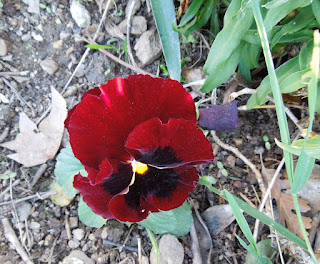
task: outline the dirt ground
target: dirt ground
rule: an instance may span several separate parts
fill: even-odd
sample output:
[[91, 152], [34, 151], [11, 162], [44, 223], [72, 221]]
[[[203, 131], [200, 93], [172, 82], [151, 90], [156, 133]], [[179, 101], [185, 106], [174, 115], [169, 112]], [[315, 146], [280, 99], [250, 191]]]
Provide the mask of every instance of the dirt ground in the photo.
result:
[[[52, 10], [40, 9], [40, 15], [28, 13], [28, 6], [21, 1], [1, 1], [4, 5], [0, 12], [0, 38], [5, 40], [7, 47], [7, 55], [0, 58], [0, 72], [8, 71], [29, 72], [24, 76], [0, 76], [0, 92], [9, 102], [0, 102], [0, 141], [4, 142], [14, 139], [18, 131], [19, 113], [23, 112], [35, 122], [43, 115], [50, 105], [50, 86], [62, 91], [85, 51], [84, 42], [76, 39], [74, 35], [83, 35], [83, 29], [79, 28], [70, 15], [70, 4], [68, 0], [54, 1], [50, 0], [40, 1]], [[30, 216], [23, 222], [17, 224], [11, 206], [0, 206], [0, 219], [8, 218], [24, 245], [34, 263], [59, 263], [74, 250], [80, 250], [95, 263], [138, 263], [138, 242], [141, 241], [143, 255], [149, 256], [151, 247], [146, 231], [141, 227], [135, 225], [130, 228], [123, 224], [113, 220], [100, 229], [86, 227], [79, 220], [77, 214], [78, 196], [69, 206], [63, 207], [57, 206], [49, 199], [30, 199], [17, 205], [17, 211], [21, 206], [26, 208]], [[241, 111], [239, 127], [231, 131], [219, 132], [217, 134], [223, 142], [235, 146], [260, 169], [260, 154], [261, 153], [266, 166], [271, 166], [282, 158], [281, 150], [274, 144], [274, 137], [279, 138], [278, 129], [274, 110], [263, 110]], [[254, 174], [243, 161], [224, 149], [218, 149], [209, 135], [217, 153], [213, 163], [200, 169], [202, 173], [215, 177], [217, 181], [216, 187], [226, 189], [237, 195], [241, 193], [254, 203], [258, 203], [254, 190], [261, 194]], [[111, 60], [98, 51], [90, 51], [78, 73], [72, 80], [64, 95], [69, 108], [79, 101], [83, 92], [117, 76], [126, 77], [133, 72]], [[54, 177], [53, 173], [55, 160], [48, 161], [44, 173], [31, 189], [31, 183], [40, 166], [25, 168], [5, 156], [12, 152], [1, 147], [0, 162], [0, 174], [11, 172], [17, 173], [13, 181], [19, 180], [12, 190], [12, 198], [9, 192], [1, 197], [0, 203], [29, 196], [41, 192], [46, 192]], [[234, 222], [218, 235], [213, 237], [212, 263], [244, 263], [246, 253], [235, 238], [235, 234], [242, 235], [237, 224]], [[223, 203], [223, 201], [200, 186], [191, 194], [191, 198], [201, 213], [210, 206]], [[187, 66], [197, 68], [203, 66], [208, 50], [204, 49], [201, 56], [199, 44], [184, 43], [183, 50], [187, 58]], [[20, 257], [4, 236], [3, 226], [0, 224], [0, 263], [23, 263]], [[116, 10], [110, 10], [108, 16], [116, 25], [124, 19], [126, 1], [118, 1]], [[91, 16], [91, 25], [98, 25], [101, 17], [97, 4], [93, 1], [83, 1]], [[179, 238], [185, 250], [184, 263], [192, 263], [193, 253], [190, 242], [190, 235]], [[151, 11], [150, 13], [144, 0], [137, 14], [146, 17], [148, 30], [155, 27]], [[50, 75], [39, 64], [48, 58], [56, 62], [56, 71]], [[156, 75], [159, 65], [165, 61], [162, 56], [143, 69]], [[102, 43], [111, 37], [103, 28], [97, 42]], [[264, 146], [263, 135], [270, 137], [271, 150], [267, 151]], [[228, 176], [223, 176], [217, 166], [219, 160], [228, 172]], [[10, 185], [8, 180], [0, 180], [0, 193]], [[225, 87], [220, 87], [218, 91], [218, 103], [223, 100]], [[268, 235], [268, 230], [265, 226], [260, 232], [260, 238]], [[133, 47], [139, 36], [131, 36], [130, 42]], [[16, 89], [16, 93], [5, 83], [4, 78]], [[254, 219], [246, 216], [253, 229]], [[240, 104], [245, 104], [247, 97], [242, 97]], [[63, 138], [62, 146], [67, 145], [67, 138]], [[125, 241], [125, 247], [120, 247]]]

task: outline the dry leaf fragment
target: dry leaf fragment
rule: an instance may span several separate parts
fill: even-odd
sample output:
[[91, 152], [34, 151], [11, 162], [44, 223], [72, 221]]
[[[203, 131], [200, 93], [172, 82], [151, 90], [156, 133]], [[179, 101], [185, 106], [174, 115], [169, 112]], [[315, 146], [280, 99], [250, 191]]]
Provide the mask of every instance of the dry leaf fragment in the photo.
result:
[[[292, 197], [290, 194], [282, 192], [286, 189], [290, 189], [290, 185], [288, 180], [283, 180], [277, 179], [271, 191], [272, 196], [276, 201], [279, 212], [280, 220], [281, 224], [288, 227], [289, 230], [296, 234], [303, 240], [303, 236], [298, 220], [297, 215], [292, 211], [295, 209]], [[276, 170], [271, 169], [267, 169], [262, 165], [262, 174], [264, 181], [268, 183], [271, 182], [273, 176]], [[301, 212], [304, 213], [311, 209], [309, 205], [308, 206], [308, 201], [298, 198], [298, 202], [300, 207]], [[311, 223], [312, 219], [309, 217], [302, 216], [303, 221], [306, 229], [311, 229]]]
[[39, 124], [39, 128], [23, 113], [20, 114], [19, 127], [20, 131], [15, 140], [1, 144], [1, 146], [7, 148], [16, 152], [17, 153], [7, 155], [8, 157], [22, 164], [27, 167], [35, 166], [44, 163], [49, 159], [53, 158], [57, 152], [62, 138], [64, 127], [64, 121], [67, 116], [67, 112], [66, 103], [63, 97], [52, 87], [52, 108], [50, 114]]
[[[289, 230], [296, 234], [302, 239], [304, 239], [298, 220], [297, 215], [292, 211], [295, 209], [292, 197], [290, 194], [285, 193], [281, 193], [280, 199], [276, 201], [277, 203], [278, 208], [280, 217], [280, 222], [283, 226], [287, 226]], [[308, 201], [298, 198], [298, 199], [300, 210], [303, 214], [311, 209], [309, 205], [308, 206]], [[306, 229], [310, 229], [311, 227], [311, 223], [312, 219], [308, 217], [302, 216], [303, 222]]]

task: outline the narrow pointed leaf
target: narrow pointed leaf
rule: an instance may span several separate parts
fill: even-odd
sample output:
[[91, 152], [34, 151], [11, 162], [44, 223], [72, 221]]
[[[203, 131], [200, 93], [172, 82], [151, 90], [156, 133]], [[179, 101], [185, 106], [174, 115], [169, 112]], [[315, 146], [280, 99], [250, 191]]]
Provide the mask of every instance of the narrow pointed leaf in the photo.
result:
[[165, 58], [170, 78], [175, 80], [180, 81], [181, 67], [180, 45], [178, 33], [173, 30], [172, 24], [175, 19], [175, 11], [173, 3], [173, 0], [160, 0], [162, 1], [154, 0], [150, 0], [153, 13], [158, 31], [163, 49], [163, 53]]

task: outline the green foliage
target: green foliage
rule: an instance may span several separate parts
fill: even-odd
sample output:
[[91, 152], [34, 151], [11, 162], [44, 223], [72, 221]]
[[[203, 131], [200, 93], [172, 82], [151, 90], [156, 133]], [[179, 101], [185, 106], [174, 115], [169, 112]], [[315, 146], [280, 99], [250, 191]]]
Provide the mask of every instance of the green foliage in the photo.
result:
[[203, 27], [209, 20], [213, 12], [217, 5], [218, 0], [196, 0], [198, 1], [193, 1], [189, 7], [186, 13], [182, 18], [179, 25], [177, 26], [173, 25], [173, 28], [178, 32], [184, 34], [189, 34]]
[[[308, 155], [318, 159], [320, 159], [320, 139], [319, 137], [315, 137], [317, 138], [308, 139], [304, 148], [304, 150]], [[300, 139], [302, 140], [298, 140], [290, 145], [285, 144], [276, 140], [276, 144], [280, 147], [293, 154], [299, 156], [301, 153], [302, 147], [304, 143], [304, 139]]]
[[100, 228], [101, 227], [105, 224], [106, 224], [107, 220], [102, 217], [101, 216], [94, 213], [91, 209], [83, 200], [82, 196], [81, 196], [78, 207], [78, 213], [80, 221], [86, 225], [90, 227]]
[[45, 4], [43, 3], [39, 3], [39, 7], [42, 9], [47, 10], [45, 11], [49, 14], [53, 13], [51, 11], [51, 8]]
[[[238, 65], [243, 76], [246, 81], [251, 81], [250, 70], [259, 67], [259, 59], [261, 52], [261, 44], [256, 26], [252, 23], [253, 19], [250, 5], [240, 0], [232, 0], [224, 17], [223, 29], [217, 35], [213, 43], [204, 68], [205, 72], [208, 76], [204, 85], [201, 90], [203, 92], [209, 92], [226, 81], [234, 72]], [[271, 39], [271, 46], [278, 49], [285, 46], [289, 43], [306, 42], [312, 39], [313, 29], [319, 27], [320, 25], [317, 19], [320, 20], [319, 15], [316, 11], [320, 9], [320, 5], [319, 0], [313, 2], [310, 0], [273, 0], [264, 5], [261, 11], [262, 12], [265, 26], [269, 39]], [[295, 74], [295, 82], [291, 83], [287, 90], [293, 91], [302, 87], [304, 80], [300, 78], [307, 71]], [[290, 12], [294, 11], [298, 14], [294, 17], [289, 19], [285, 19]], [[290, 79], [280, 87], [287, 87]], [[260, 95], [254, 96], [252, 96], [257, 98], [266, 99]], [[246, 105], [250, 108], [251, 101]], [[255, 106], [260, 105], [255, 103]]]
[[80, 172], [84, 177], [86, 173], [83, 166], [80, 162], [74, 155], [70, 146], [67, 147], [63, 149], [62, 149], [56, 159], [57, 161], [54, 172], [56, 179], [58, 183], [63, 189], [66, 194], [71, 198], [75, 197], [75, 196], [78, 192], [73, 186], [73, 184], [74, 176], [78, 174]]
[[[256, 247], [258, 251], [262, 255], [266, 256], [266, 257], [270, 258], [276, 250], [271, 246], [271, 239], [264, 239], [266, 240], [259, 241], [256, 245]], [[256, 264], [256, 257], [253, 255], [249, 253], [246, 257], [245, 264]]]
[[168, 233], [177, 236], [183, 236], [189, 233], [191, 225], [192, 225], [193, 221], [192, 213], [189, 206], [186, 201], [183, 205], [175, 209], [168, 211], [164, 211], [157, 213], [153, 213], [148, 216], [148, 218], [138, 223], [139, 224], [151, 230], [157, 234], [164, 234]]
[[0, 180], [5, 180], [13, 178], [17, 176], [17, 173], [15, 172], [11, 172], [13, 173], [5, 174], [0, 174]]
[[[292, 241], [298, 245], [302, 248], [307, 250], [307, 247], [305, 242], [286, 228], [280, 224], [276, 222], [258, 210], [254, 208], [242, 200], [232, 195], [238, 206], [241, 209], [248, 214], [255, 218], [260, 220], [263, 223], [271, 227], [287, 238]], [[205, 186], [210, 190], [221, 197], [226, 200], [228, 200], [228, 199], [225, 194], [225, 193], [219, 191], [219, 190], [212, 186], [210, 182], [205, 179], [206, 178], [201, 177], [199, 180], [198, 184], [204, 185]]]
[[89, 44], [85, 46], [86, 48], [95, 49], [109, 49], [114, 50], [120, 55], [122, 55], [124, 53], [125, 53], [127, 57], [127, 41], [125, 40], [122, 46], [121, 43], [119, 39], [115, 38], [112, 38], [107, 41], [107, 45], [93, 44]]
[[237, 222], [238, 223], [240, 228], [247, 239], [249, 241], [249, 245], [246, 244], [240, 237], [236, 235], [237, 238], [242, 246], [259, 261], [259, 263], [264, 264], [271, 263], [271, 261], [265, 256], [261, 254], [258, 249], [254, 238], [252, 234], [249, 226], [240, 209], [236, 201], [233, 197], [229, 192], [225, 190], [224, 192], [227, 199], [230, 205]]
[[[276, 73], [280, 86], [281, 92], [285, 93], [289, 93], [297, 90], [301, 88], [306, 86], [309, 81], [310, 83], [311, 75], [311, 70], [310, 65], [312, 54], [312, 50], [313, 44], [311, 40], [300, 52], [299, 56], [292, 58], [294, 59], [289, 60], [276, 69]], [[267, 97], [272, 91], [269, 76], [266, 76], [263, 80], [257, 89], [257, 93], [252, 95], [249, 99], [247, 103], [248, 109], [251, 109], [264, 103], [268, 100]]]
[[180, 49], [180, 45], [178, 33], [173, 30], [172, 24], [175, 19], [175, 12], [173, 2], [172, 0], [160, 0], [162, 1], [154, 0], [150, 1], [154, 17], [160, 38], [166, 63], [170, 78], [175, 80], [180, 81], [181, 69], [180, 61], [181, 61]]
[[241, 41], [243, 37], [250, 27], [253, 21], [253, 18], [250, 6], [248, 4], [241, 10], [241, 0], [232, 0], [232, 1], [228, 8], [224, 17], [224, 27], [218, 34], [215, 39], [210, 50], [207, 60], [204, 67], [204, 71], [208, 76], [201, 90], [203, 92], [209, 92], [227, 80], [234, 71], [239, 63], [243, 47], [245, 43]]

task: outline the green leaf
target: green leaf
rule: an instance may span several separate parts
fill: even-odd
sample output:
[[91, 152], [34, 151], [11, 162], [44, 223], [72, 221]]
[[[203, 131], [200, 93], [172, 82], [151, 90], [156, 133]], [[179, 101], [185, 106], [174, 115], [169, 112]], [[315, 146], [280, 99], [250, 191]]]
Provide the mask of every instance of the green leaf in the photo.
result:
[[268, 9], [270, 9], [278, 7], [283, 4], [291, 0], [273, 0], [264, 5], [261, 6]]
[[157, 213], [151, 213], [148, 218], [138, 223], [138, 224], [147, 228], [151, 230], [157, 234], [164, 234], [168, 233], [177, 236], [183, 236], [189, 233], [190, 228], [193, 222], [192, 213], [189, 206], [186, 201], [183, 205], [175, 209], [168, 211], [164, 211]]
[[0, 175], [0, 180], [4, 180], [16, 177], [17, 173], [15, 172], [13, 172], [9, 174], [4, 174]]
[[250, 68], [249, 67], [247, 63], [241, 58], [240, 59], [239, 64], [239, 68], [242, 75], [245, 81], [250, 82], [252, 81], [251, 76]]
[[[255, 218], [260, 220], [263, 223], [274, 229], [283, 235], [287, 238], [295, 243], [302, 248], [306, 250], [308, 249], [306, 244], [302, 239], [297, 236], [280, 224], [271, 219], [258, 210], [252, 207], [245, 202], [238, 198], [234, 196], [233, 196], [239, 207], [248, 214]], [[200, 178], [198, 183], [205, 186], [210, 190], [220, 196], [224, 199], [227, 200], [227, 198], [225, 194], [221, 192], [210, 184], [210, 183], [206, 181], [202, 178]]]
[[[266, 76], [263, 80], [260, 85], [257, 89], [257, 93], [252, 95], [249, 99], [247, 103], [247, 109], [251, 109], [262, 104], [266, 102], [267, 100], [266, 96], [272, 92], [269, 76]], [[280, 83], [286, 78], [292, 74], [300, 70], [299, 60], [299, 56], [294, 58], [286, 62], [276, 69], [276, 73], [279, 83]]]
[[[214, 10], [216, 6], [216, 1], [214, 0], [206, 0], [206, 2], [203, 8], [197, 13], [195, 18], [188, 24], [183, 27], [179, 27], [182, 25], [177, 26], [176, 28], [173, 24], [173, 27], [177, 32], [184, 34], [189, 34], [203, 27], [208, 21], [213, 13]], [[199, 1], [194, 1], [191, 3], [196, 3]]]
[[[259, 253], [263, 256], [269, 257], [270, 258], [276, 250], [276, 249], [271, 246], [271, 239], [266, 239], [259, 241], [257, 244], [257, 249]], [[251, 254], [247, 254], [245, 262], [245, 264], [256, 264], [256, 258]]]
[[86, 225], [90, 227], [100, 228], [101, 227], [107, 222], [107, 219], [105, 219], [101, 216], [94, 213], [91, 209], [83, 200], [82, 196], [81, 195], [80, 200], [78, 206], [78, 213], [80, 221]]
[[80, 162], [74, 155], [70, 146], [67, 147], [63, 149], [62, 149], [56, 159], [57, 161], [54, 172], [56, 179], [58, 183], [63, 189], [66, 194], [71, 198], [75, 197], [75, 196], [78, 192], [73, 186], [73, 184], [74, 176], [80, 172], [84, 170], [84, 167]]
[[253, 247], [259, 256], [259, 253], [256, 248], [256, 243], [254, 238], [252, 234], [249, 226], [240, 209], [237, 203], [231, 194], [226, 190], [224, 190], [224, 194], [225, 194], [228, 201], [230, 205], [237, 222], [243, 233], [247, 239], [248, 241]]
[[172, 0], [160, 0], [162, 1], [154, 0], [150, 0], [153, 13], [158, 31], [163, 48], [163, 52], [168, 70], [170, 75], [170, 78], [175, 80], [180, 81], [181, 70], [181, 66], [180, 62], [181, 60], [180, 49], [180, 45], [178, 33], [173, 30], [172, 24], [175, 19], [175, 11], [174, 6]]
[[299, 54], [299, 60], [300, 70], [310, 69], [310, 64], [312, 57], [313, 46], [313, 42], [311, 39], [307, 44], [307, 45], [302, 48]]
[[282, 36], [278, 41], [277, 43], [292, 43], [307, 42], [311, 40], [312, 39], [313, 31], [314, 30], [309, 29], [305, 29], [300, 31], [299, 31], [292, 34]]
[[[315, 137], [317, 138], [308, 139], [308, 140], [305, 146], [305, 150], [306, 154], [317, 159], [320, 159], [320, 137]], [[295, 155], [299, 156], [301, 153], [302, 148], [304, 141], [304, 139], [298, 140], [291, 145], [292, 146], [283, 143], [275, 139], [276, 144], [281, 148]]]
[[314, 17], [311, 10], [311, 6], [309, 5], [301, 10], [297, 16], [292, 20], [288, 23], [283, 26], [280, 31], [277, 32], [273, 37], [271, 43], [271, 47], [278, 43], [281, 38], [282, 37], [288, 34], [292, 34], [302, 30], [303, 29], [309, 25], [314, 19]]
[[258, 68], [259, 66], [259, 59], [261, 52], [261, 45], [257, 45], [249, 43], [245, 43], [243, 50], [246, 52], [242, 52], [241, 57], [246, 63], [250, 69]]
[[301, 153], [297, 165], [294, 178], [292, 189], [292, 194], [297, 194], [304, 186], [308, 180], [312, 172], [315, 162], [315, 158], [310, 156], [305, 152], [305, 148], [309, 139], [308, 138], [312, 128], [313, 124], [314, 114], [317, 102], [318, 82], [319, 71], [320, 55], [320, 35], [318, 31], [315, 31], [314, 38], [314, 43], [312, 59], [310, 66], [311, 66], [311, 79], [310, 84], [308, 88], [308, 92], [309, 118], [309, 124], [305, 139], [303, 143]]
[[298, 160], [295, 172], [295, 174], [291, 191], [292, 194], [297, 194], [305, 185], [309, 179], [313, 169], [315, 162], [315, 158], [308, 156], [304, 150], [303, 149]]
[[312, 5], [312, 10], [315, 17], [319, 24], [320, 24], [320, 0], [313, 0]]
[[200, 90], [201, 91], [205, 93], [209, 92], [223, 83], [234, 73], [236, 69], [238, 64], [239, 64], [241, 52], [243, 48], [243, 43], [240, 43], [240, 44], [234, 51], [225, 61], [218, 65], [218, 67], [207, 77], [203, 86]]
[[199, 0], [197, 1], [193, 1], [189, 7], [187, 11], [182, 18], [178, 26], [177, 27], [178, 29], [182, 27], [190, 21], [196, 14], [199, 10], [203, 2], [203, 0]]
[[290, 93], [295, 91], [303, 87], [306, 87], [308, 83], [307, 84], [308, 79], [307, 78], [310, 71], [310, 69], [305, 69], [307, 70], [298, 71], [290, 75], [280, 82], [280, 89], [282, 93]]
[[248, 252], [249, 253], [256, 258], [255, 261], [258, 260], [260, 263], [259, 259], [260, 261], [260, 256], [258, 254], [256, 250], [251, 244], [249, 245], [248, 245], [237, 235], [235, 235], [239, 242], [240, 242], [241, 246], [243, 246]]
[[267, 32], [271, 31], [273, 27], [291, 12], [295, 9], [299, 8], [300, 7], [304, 7], [311, 4], [312, 0], [290, 0], [278, 6], [268, 9], [268, 11], [264, 20], [264, 24]]
[[[218, 34], [215, 39], [210, 50], [207, 60], [204, 67], [204, 70], [208, 77], [202, 89], [203, 92], [208, 92], [214, 89], [216, 87], [210, 85], [216, 85], [226, 80], [230, 75], [227, 78], [225, 73], [223, 78], [218, 76], [223, 73], [226, 68], [230, 71], [234, 66], [236, 60], [239, 64], [240, 57], [238, 60], [239, 54], [239, 46], [242, 38], [251, 26], [253, 19], [251, 8], [247, 5], [241, 10], [241, 0], [232, 0], [232, 1], [227, 10], [224, 19], [224, 27]], [[217, 76], [219, 81], [216, 81]], [[240, 17], [238, 16], [240, 11]], [[230, 57], [234, 57], [231, 60]]]

